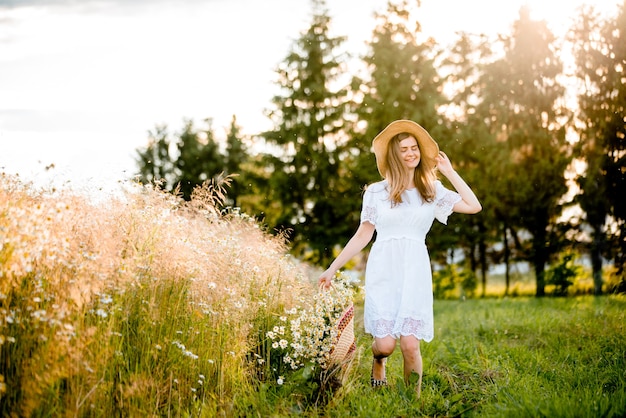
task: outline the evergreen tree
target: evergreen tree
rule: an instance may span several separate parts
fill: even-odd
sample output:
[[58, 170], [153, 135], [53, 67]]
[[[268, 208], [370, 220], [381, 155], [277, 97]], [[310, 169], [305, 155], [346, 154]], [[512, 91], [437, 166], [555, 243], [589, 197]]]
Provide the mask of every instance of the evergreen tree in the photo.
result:
[[135, 160], [138, 166], [138, 172], [137, 177], [138, 181], [144, 184], [153, 184], [160, 183], [160, 186], [169, 191], [176, 182], [176, 176], [173, 161], [170, 155], [171, 142], [166, 125], [157, 125], [154, 131], [148, 131], [148, 143], [145, 148], [140, 148], [136, 150], [136, 155]]
[[236, 116], [233, 115], [228, 133], [226, 139], [226, 157], [225, 174], [229, 176], [236, 176], [232, 181], [228, 197], [234, 207], [238, 207], [238, 197], [243, 193], [245, 181], [245, 176], [242, 169], [248, 157], [241, 133], [241, 129], [237, 123]]
[[501, 203], [499, 215], [508, 229], [522, 228], [531, 234], [528, 258], [533, 266], [536, 278], [536, 296], [545, 296], [544, 269], [560, 243], [557, 233], [556, 221], [561, 212], [561, 200], [567, 191], [564, 173], [571, 159], [571, 152], [565, 137], [564, 123], [567, 117], [563, 104], [564, 89], [557, 80], [564, 70], [555, 50], [555, 39], [544, 21], [532, 21], [527, 7], [521, 7], [518, 21], [514, 23], [512, 36], [504, 38], [504, 57], [487, 66], [481, 83], [484, 87], [478, 109], [479, 114], [483, 116], [492, 134], [502, 149], [498, 154], [499, 185], [493, 191]]
[[371, 142], [375, 136], [391, 122], [398, 119], [410, 119], [420, 124], [436, 138], [441, 131], [439, 124], [441, 119], [437, 109], [445, 100], [441, 92], [442, 82], [434, 64], [437, 53], [433, 39], [422, 40], [417, 37], [421, 32], [421, 25], [412, 16], [407, 0], [402, 0], [397, 4], [388, 2], [386, 14], [377, 14], [377, 24], [369, 44], [369, 53], [363, 58], [368, 75], [363, 79], [356, 77], [353, 81], [354, 112], [359, 120], [358, 130], [353, 133], [353, 140], [350, 144], [357, 156], [354, 170], [365, 183], [380, 180], [371, 149]]
[[[469, 267], [474, 273], [480, 268], [482, 283], [482, 295], [486, 293], [489, 256], [498, 261], [504, 261], [508, 267], [508, 259], [500, 260], [500, 254], [493, 251], [494, 245], [502, 231], [497, 218], [498, 201], [493, 191], [499, 180], [497, 166], [501, 158], [497, 157], [498, 150], [494, 136], [489, 130], [477, 108], [484, 85], [481, 84], [485, 66], [492, 60], [491, 40], [484, 36], [472, 36], [466, 33], [461, 33], [443, 61], [442, 70], [446, 75], [445, 79], [451, 94], [450, 101], [443, 109], [450, 119], [449, 134], [445, 135], [440, 145], [451, 157], [455, 165], [478, 195], [483, 205], [483, 210], [474, 217], [450, 217], [447, 228], [441, 228], [435, 223], [433, 234], [444, 234], [452, 228], [458, 241], [465, 249], [465, 254], [469, 263]], [[508, 292], [508, 269], [505, 291]]]
[[219, 146], [215, 139], [214, 132], [212, 126], [212, 119], [205, 119], [208, 128], [205, 131], [201, 132], [194, 127], [193, 121], [187, 120], [177, 142], [177, 148], [178, 154], [174, 164], [177, 170], [178, 187], [180, 192], [184, 199], [190, 199], [192, 190], [206, 181], [214, 178], [224, 171], [225, 167], [225, 159], [219, 150]]
[[225, 159], [219, 150], [219, 146], [214, 137], [211, 119], [206, 119], [208, 127], [204, 132], [197, 131], [191, 120], [185, 121], [183, 129], [176, 139], [170, 139], [166, 126], [157, 126], [155, 132], [149, 132], [149, 139], [148, 144], [145, 148], [137, 150], [136, 161], [138, 165], [139, 181], [146, 183], [160, 182], [163, 189], [169, 191], [173, 191], [177, 189], [184, 199], [189, 199], [194, 188], [224, 172], [226, 167]]
[[313, 0], [313, 17], [311, 25], [295, 43], [292, 50], [278, 69], [278, 84], [284, 93], [273, 98], [273, 109], [268, 113], [275, 126], [273, 130], [262, 134], [274, 152], [266, 156], [266, 163], [271, 170], [268, 193], [269, 201], [280, 204], [280, 214], [275, 227], [286, 232], [293, 243], [294, 251], [313, 260], [326, 262], [332, 255], [333, 246], [338, 238], [348, 234], [346, 216], [341, 203], [351, 196], [346, 195], [341, 177], [340, 162], [343, 140], [341, 135], [346, 98], [346, 90], [338, 85], [342, 71], [341, 63], [335, 53], [344, 41], [344, 37], [330, 37], [329, 32], [330, 19], [323, 0]]
[[352, 82], [352, 112], [358, 117], [349, 144], [351, 152], [345, 163], [353, 175], [354, 183], [361, 186], [380, 180], [371, 146], [373, 138], [392, 121], [400, 119], [410, 119], [420, 124], [437, 138], [439, 116], [436, 108], [445, 101], [441, 91], [441, 81], [434, 66], [434, 58], [436, 54], [434, 40], [428, 39], [423, 42], [417, 37], [421, 32], [421, 26], [411, 15], [407, 0], [402, 0], [397, 5], [389, 1], [386, 14], [376, 14], [377, 23], [369, 43], [369, 51], [363, 58], [366, 68], [366, 76], [354, 78]]
[[572, 30], [570, 38], [574, 45], [577, 67], [577, 76], [580, 81], [581, 91], [578, 97], [580, 129], [579, 158], [586, 163], [586, 171], [577, 179], [581, 190], [578, 201], [585, 213], [585, 220], [591, 229], [591, 240], [589, 248], [593, 273], [595, 294], [602, 294], [602, 254], [613, 260], [622, 282], [626, 281], [624, 270], [626, 259], [626, 200], [623, 195], [626, 188], [626, 86], [626, 2], [623, 2], [615, 19], [601, 20], [592, 7], [583, 8]]

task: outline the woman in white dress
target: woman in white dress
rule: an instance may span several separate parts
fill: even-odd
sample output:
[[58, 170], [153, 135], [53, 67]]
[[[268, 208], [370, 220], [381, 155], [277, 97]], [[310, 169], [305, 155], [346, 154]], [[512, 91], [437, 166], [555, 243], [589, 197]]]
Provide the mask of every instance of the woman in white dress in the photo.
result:
[[[373, 356], [371, 383], [373, 387], [386, 386], [385, 359], [394, 352], [398, 339], [404, 362], [404, 379], [408, 385], [411, 373], [418, 373], [416, 392], [420, 395], [423, 368], [419, 340], [432, 341], [434, 332], [433, 311], [432, 276], [429, 257], [425, 243], [425, 238], [435, 219], [445, 224], [449, 215], [453, 212], [472, 214], [479, 212], [483, 208], [472, 190], [453, 168], [446, 154], [440, 151], [437, 144], [423, 127], [409, 120], [398, 120], [390, 124], [373, 139], [373, 147], [378, 169], [384, 180], [370, 185], [364, 193], [360, 226], [341, 252], [319, 279], [320, 284], [329, 287], [336, 272], [363, 249], [372, 240], [375, 230], [377, 235], [368, 258], [365, 276], [365, 294], [364, 319], [365, 331], [373, 336], [372, 350]], [[446, 189], [437, 178], [436, 169], [450, 181], [456, 191]]]

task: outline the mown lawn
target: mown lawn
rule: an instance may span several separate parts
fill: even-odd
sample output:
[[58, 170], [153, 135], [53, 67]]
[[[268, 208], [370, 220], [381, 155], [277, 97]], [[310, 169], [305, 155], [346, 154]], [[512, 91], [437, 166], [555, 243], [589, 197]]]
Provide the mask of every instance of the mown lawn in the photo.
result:
[[298, 405], [298, 397], [287, 387], [277, 389], [276, 397], [266, 405], [268, 409], [257, 411], [259, 415], [287, 416], [297, 414], [312, 416], [345, 417], [484, 416], [522, 417], [622, 417], [626, 415], [626, 333], [625, 326], [626, 298], [585, 296], [573, 298], [520, 298], [453, 301], [435, 301], [436, 336], [433, 342], [421, 345], [425, 370], [422, 396], [418, 400], [402, 382], [402, 360], [399, 348], [389, 360], [387, 373], [390, 383], [388, 388], [375, 391], [368, 386], [371, 365], [370, 338], [362, 334], [362, 325], [357, 323], [359, 351], [342, 390], [324, 407], [302, 410]]

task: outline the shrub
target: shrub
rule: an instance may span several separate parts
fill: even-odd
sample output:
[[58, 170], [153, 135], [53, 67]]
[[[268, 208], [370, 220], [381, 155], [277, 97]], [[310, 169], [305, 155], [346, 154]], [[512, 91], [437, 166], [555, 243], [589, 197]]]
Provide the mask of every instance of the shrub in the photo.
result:
[[569, 287], [573, 285], [576, 279], [580, 277], [583, 273], [583, 269], [582, 266], [576, 264], [576, 254], [572, 252], [565, 252], [560, 255], [559, 260], [548, 269], [546, 271], [546, 284], [554, 286], [554, 295], [559, 296], [567, 296]]
[[433, 272], [433, 287], [434, 297], [438, 299], [455, 299], [460, 297], [462, 292], [464, 296], [470, 297], [474, 297], [478, 282], [477, 277], [473, 271], [465, 268], [460, 269], [457, 265], [446, 265], [443, 269]]

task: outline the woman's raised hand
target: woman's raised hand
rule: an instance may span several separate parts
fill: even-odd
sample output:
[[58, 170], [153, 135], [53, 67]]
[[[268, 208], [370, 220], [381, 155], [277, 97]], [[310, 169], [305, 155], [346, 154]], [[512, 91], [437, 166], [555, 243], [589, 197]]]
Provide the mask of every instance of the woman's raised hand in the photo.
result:
[[447, 176], [452, 173], [454, 172], [454, 170], [450, 161], [446, 154], [442, 151], [441, 150], [436, 158], [435, 158], [437, 165], [438, 170], [444, 175]]

